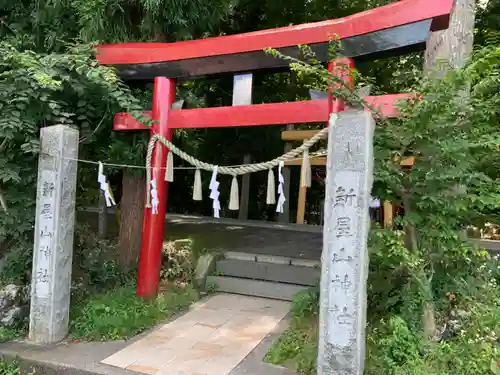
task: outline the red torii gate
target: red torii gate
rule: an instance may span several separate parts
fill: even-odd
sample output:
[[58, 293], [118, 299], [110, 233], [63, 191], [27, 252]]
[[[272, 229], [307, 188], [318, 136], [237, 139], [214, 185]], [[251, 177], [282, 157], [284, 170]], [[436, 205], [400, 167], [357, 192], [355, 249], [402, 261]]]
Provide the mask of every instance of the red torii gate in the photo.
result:
[[[327, 62], [329, 37], [336, 35], [342, 40], [343, 53], [350, 58], [347, 62], [352, 68], [354, 59], [359, 61], [390, 55], [399, 55], [424, 48], [430, 32], [447, 28], [454, 0], [404, 0], [340, 19], [235, 35], [172, 43], [124, 43], [98, 46], [97, 60], [102, 64], [116, 66], [121, 77], [125, 80], [154, 80], [153, 109], [145, 114], [156, 120], [150, 128], [135, 120], [129, 113], [116, 113], [113, 130], [150, 130], [151, 134], [159, 134], [170, 140], [174, 128], [207, 128], [241, 126], [282, 125], [293, 123], [327, 123], [331, 112], [344, 109], [339, 101], [334, 109], [333, 98], [306, 101], [179, 110], [171, 110], [175, 97], [176, 79], [190, 79], [211, 74], [232, 72], [237, 73], [259, 70], [280, 71], [288, 68], [287, 62], [264, 53], [264, 48], [275, 48], [287, 56], [300, 57], [299, 45], [309, 45], [320, 61]], [[163, 181], [168, 150], [162, 144], [157, 144], [152, 157], [152, 168], [157, 168], [159, 206], [157, 215], [153, 215], [150, 208], [145, 208], [144, 215], [138, 278], [137, 296], [154, 297], [158, 289], [168, 190], [168, 183]], [[378, 108], [384, 116], [397, 116], [395, 101], [408, 97], [408, 93], [395, 95], [371, 96], [364, 98], [368, 103]], [[335, 69], [335, 63], [329, 62], [329, 70]]]

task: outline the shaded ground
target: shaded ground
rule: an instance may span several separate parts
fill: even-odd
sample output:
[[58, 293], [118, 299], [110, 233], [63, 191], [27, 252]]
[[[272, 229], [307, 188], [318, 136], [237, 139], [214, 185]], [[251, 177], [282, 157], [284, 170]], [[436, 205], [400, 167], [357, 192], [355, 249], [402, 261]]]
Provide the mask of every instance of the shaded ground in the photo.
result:
[[[284, 256], [316, 260], [320, 259], [322, 248], [322, 235], [320, 227], [290, 224], [286, 225], [281, 225], [274, 223], [251, 221], [240, 221], [232, 219], [213, 219], [171, 214], [167, 216], [167, 221], [165, 231], [165, 240], [172, 240], [190, 238], [193, 242], [193, 250], [199, 254], [209, 250], [229, 251]], [[97, 214], [90, 212], [78, 212], [78, 221], [86, 223], [97, 230]], [[110, 236], [117, 236], [117, 226], [111, 214], [109, 218]]]

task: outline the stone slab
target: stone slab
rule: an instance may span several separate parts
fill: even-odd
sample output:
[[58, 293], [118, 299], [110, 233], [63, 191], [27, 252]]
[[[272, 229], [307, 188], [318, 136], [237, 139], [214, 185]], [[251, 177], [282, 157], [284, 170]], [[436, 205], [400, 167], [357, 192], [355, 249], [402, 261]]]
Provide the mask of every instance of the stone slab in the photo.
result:
[[63, 343], [55, 345], [35, 345], [25, 342], [12, 342], [0, 344], [0, 356], [4, 357], [15, 358], [20, 361], [21, 374], [52, 375], [139, 375], [135, 372], [121, 369], [99, 363], [101, 360], [113, 353], [125, 347], [128, 343], [124, 341], [102, 343], [98, 342], [86, 343]]
[[262, 262], [276, 264], [286, 265], [290, 265], [291, 263], [291, 258], [287, 257], [273, 255], [263, 254], [258, 254], [256, 260], [257, 258], [257, 262]]
[[258, 262], [251, 262], [239, 260], [226, 259], [217, 261], [216, 267], [217, 271], [221, 271], [223, 276], [227, 276], [284, 283], [310, 286], [317, 285], [320, 275], [320, 269], [317, 268]]
[[239, 260], [251, 262], [256, 262], [257, 260], [257, 255], [252, 253], [248, 253], [238, 252], [229, 251], [224, 253], [224, 257], [227, 259]]
[[197, 265], [195, 270], [194, 283], [196, 288], [200, 290], [204, 290], [206, 283], [206, 279], [208, 275], [214, 271], [216, 262], [215, 256], [212, 254], [205, 254], [200, 256], [197, 262]]
[[[104, 359], [151, 334], [166, 324], [166, 322], [127, 341], [95, 342], [66, 342], [53, 345], [35, 345], [20, 341], [16, 341], [0, 344], [0, 357], [16, 358], [21, 363], [21, 375], [33, 375], [33, 369], [36, 375], [137, 375], [142, 373], [100, 363]], [[277, 327], [273, 330], [231, 371], [230, 375], [299, 375], [283, 367], [264, 363], [263, 358], [275, 340], [277, 340], [288, 326], [289, 317], [287, 316], [279, 322]], [[218, 299], [212, 300], [210, 296], [192, 305], [192, 309], [201, 308], [210, 308], [219, 303]], [[186, 324], [187, 320], [184, 313], [176, 316], [182, 322], [181, 326]], [[156, 345], [158, 335], [153, 335], [153, 340]], [[244, 308], [253, 307], [248, 302]], [[176, 320], [171, 318], [170, 322]]]
[[361, 110], [348, 110], [331, 116], [328, 144], [327, 177], [325, 192], [325, 218], [323, 240], [322, 267], [320, 291], [320, 323], [317, 371], [318, 375], [362, 375], [364, 371], [368, 264], [369, 264], [367, 242], [370, 225], [369, 210], [373, 180], [373, 141], [375, 122], [371, 113]]
[[291, 258], [291, 265], [294, 266], [308, 267], [315, 268], [321, 268], [321, 262], [316, 260], [300, 259], [295, 258]]
[[233, 277], [209, 276], [207, 279], [207, 284], [217, 285], [217, 291], [222, 292], [251, 296], [261, 297], [286, 301], [292, 301], [295, 294], [307, 289], [307, 287], [303, 286], [266, 281], [258, 280], [252, 280]]
[[198, 305], [180, 318], [158, 328], [141, 339], [101, 361], [106, 364], [127, 369], [133, 369], [152, 375], [182, 375], [191, 374], [218, 375], [229, 375], [261, 342], [270, 332], [274, 331], [290, 309], [290, 304], [286, 302], [253, 297], [219, 294]]
[[481, 249], [484, 249], [489, 251], [494, 254], [496, 254], [500, 253], [500, 240], [496, 240], [476, 239], [470, 239], [470, 243], [471, 242], [476, 246]]
[[31, 290], [31, 299], [29, 339], [36, 344], [54, 343], [61, 340], [68, 334], [71, 278], [73, 247], [77, 166], [79, 134], [77, 130], [63, 125], [57, 125], [42, 128], [40, 138], [41, 148], [38, 165], [37, 199], [34, 234], [34, 245]]
[[290, 317], [288, 316], [282, 320], [276, 329], [267, 335], [261, 343], [237, 366], [233, 369], [229, 375], [298, 375], [296, 372], [289, 370], [285, 367], [266, 363], [263, 360], [265, 356], [275, 341], [277, 341], [279, 338], [289, 326]]

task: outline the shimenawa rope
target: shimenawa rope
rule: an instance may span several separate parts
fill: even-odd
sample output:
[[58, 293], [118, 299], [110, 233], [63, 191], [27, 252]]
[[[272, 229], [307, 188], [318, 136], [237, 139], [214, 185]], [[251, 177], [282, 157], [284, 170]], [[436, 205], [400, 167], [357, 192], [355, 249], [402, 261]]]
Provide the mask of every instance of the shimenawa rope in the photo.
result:
[[[297, 158], [297, 156], [308, 150], [315, 144], [327, 136], [329, 127], [325, 127], [309, 139], [304, 141], [302, 145], [270, 161], [260, 163], [244, 165], [237, 167], [232, 167], [218, 166], [201, 161], [181, 150], [171, 142], [164, 137], [158, 134], [154, 134], [150, 139], [147, 150], [146, 163], [147, 192], [146, 203], [146, 207], [151, 208], [151, 199], [149, 186], [151, 181], [151, 163], [153, 150], [157, 142], [159, 142], [166, 146], [171, 152], [195, 167], [201, 169], [208, 171], [213, 171], [217, 166], [217, 172], [226, 175], [236, 176], [255, 172], [264, 171], [278, 166], [279, 162]], [[330, 126], [334, 126], [338, 115], [333, 113], [332, 122]]]

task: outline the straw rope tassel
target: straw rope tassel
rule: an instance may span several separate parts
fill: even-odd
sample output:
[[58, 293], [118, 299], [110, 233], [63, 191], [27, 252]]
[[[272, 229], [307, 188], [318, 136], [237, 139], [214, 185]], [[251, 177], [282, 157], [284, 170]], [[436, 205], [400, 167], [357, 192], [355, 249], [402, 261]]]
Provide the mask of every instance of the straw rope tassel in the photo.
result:
[[302, 167], [301, 170], [301, 187], [310, 187], [311, 185], [311, 166], [309, 156], [309, 152], [307, 148], [303, 153]]
[[238, 183], [237, 176], [233, 176], [230, 193], [229, 208], [229, 210], [239, 210], [239, 188]]
[[174, 180], [174, 170], [173, 153], [170, 151], [169, 150], [167, 157], [167, 162], [165, 176], [165, 181], [169, 182], [173, 182]]
[[196, 169], [195, 172], [193, 190], [193, 200], [198, 201], [202, 201], [202, 186], [201, 173], [200, 169]]
[[272, 168], [270, 168], [268, 174], [267, 194], [266, 199], [266, 203], [267, 205], [271, 205], [276, 203], [276, 199], [275, 190], [276, 190], [275, 185], [275, 178], [274, 173]]

